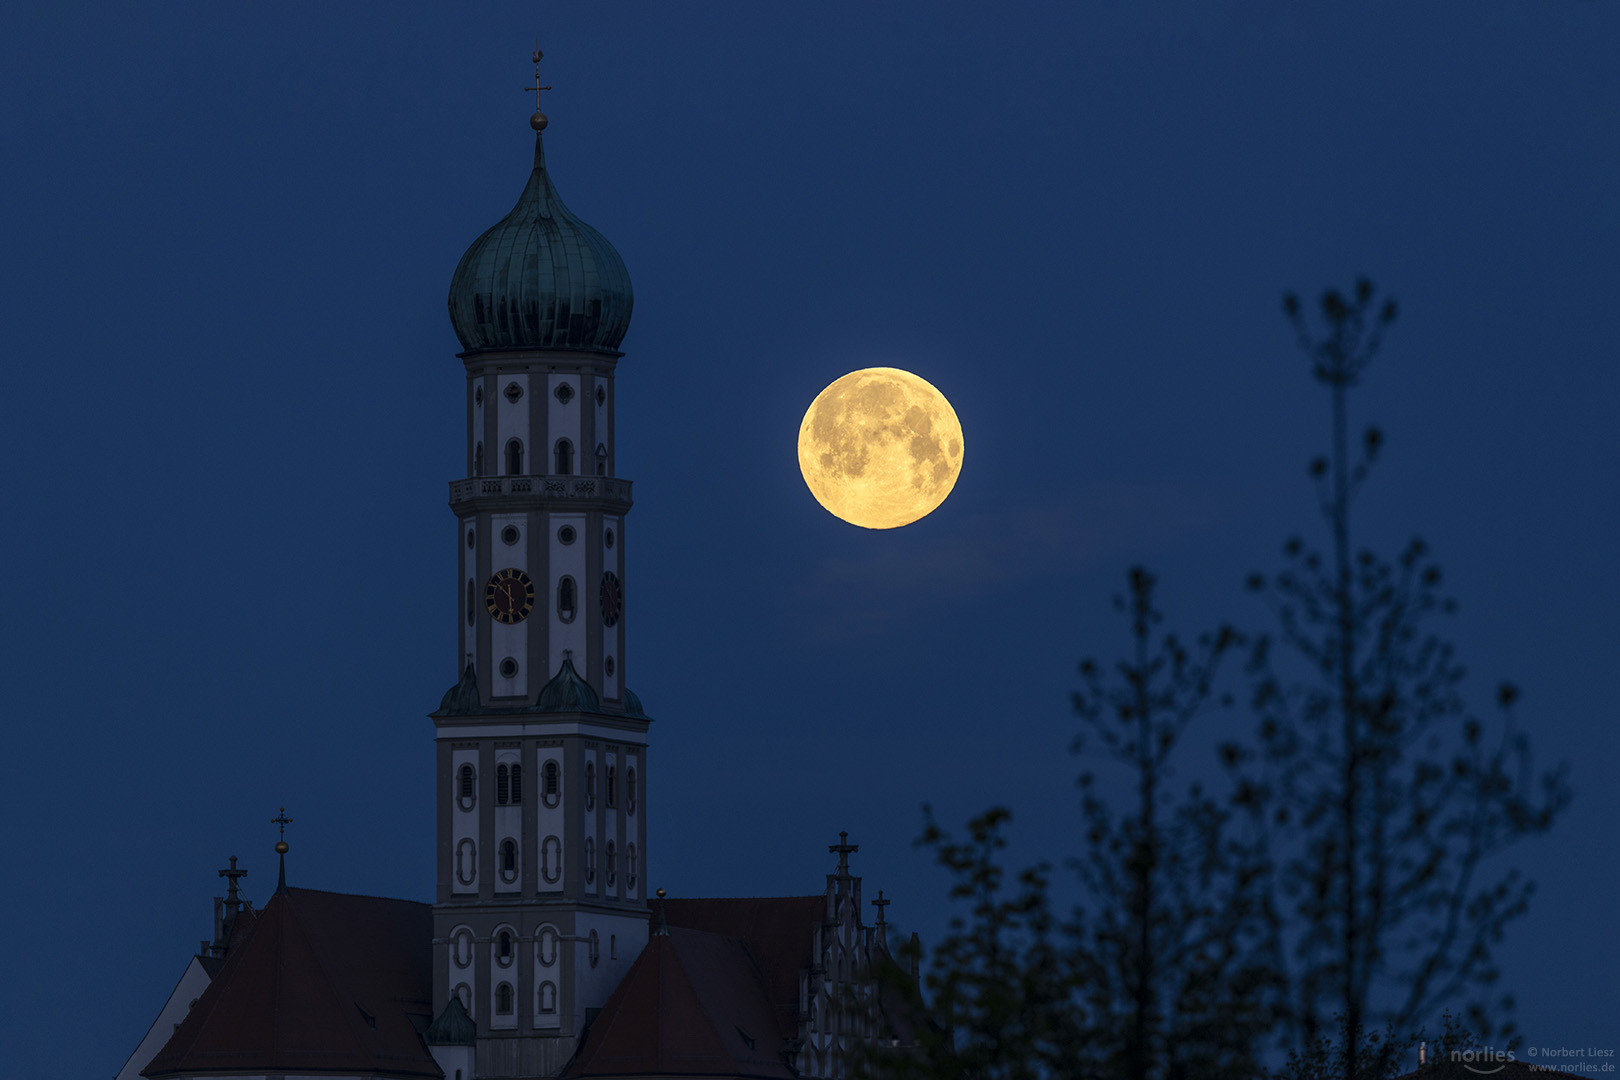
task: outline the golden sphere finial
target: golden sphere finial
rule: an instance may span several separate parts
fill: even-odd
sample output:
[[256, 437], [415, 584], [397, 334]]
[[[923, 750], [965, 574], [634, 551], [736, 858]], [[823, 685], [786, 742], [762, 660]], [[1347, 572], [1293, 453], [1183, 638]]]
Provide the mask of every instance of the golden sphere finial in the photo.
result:
[[666, 895], [666, 891], [662, 887], [655, 890], [655, 894], [659, 899], [663, 899]]
[[288, 843], [283, 840], [278, 840], [273, 849], [279, 854], [286, 854], [290, 849]]
[[531, 117], [529, 122], [532, 129], [538, 132], [542, 131], [548, 126], [548, 118], [541, 111], [536, 111]]

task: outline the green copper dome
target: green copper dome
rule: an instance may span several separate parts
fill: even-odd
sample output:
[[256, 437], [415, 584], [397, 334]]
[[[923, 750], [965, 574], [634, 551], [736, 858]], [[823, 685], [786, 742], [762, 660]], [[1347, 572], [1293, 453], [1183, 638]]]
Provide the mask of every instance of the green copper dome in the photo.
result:
[[454, 272], [449, 295], [449, 315], [464, 351], [553, 349], [615, 353], [628, 327], [633, 301], [630, 279], [620, 256], [601, 234], [578, 218], [563, 204], [546, 170], [542, 140], [537, 132], [533, 171], [515, 209], [471, 244]]

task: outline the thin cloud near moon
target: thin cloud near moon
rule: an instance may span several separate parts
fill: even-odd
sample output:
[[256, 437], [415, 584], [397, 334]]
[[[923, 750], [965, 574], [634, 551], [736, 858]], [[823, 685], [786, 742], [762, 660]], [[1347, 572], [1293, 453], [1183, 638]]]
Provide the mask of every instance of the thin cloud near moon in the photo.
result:
[[798, 443], [799, 467], [812, 494], [823, 507], [842, 520], [870, 529], [890, 529], [910, 524], [935, 510], [953, 490], [963, 462], [964, 442], [961, 425], [947, 398], [920, 376], [896, 368], [868, 368], [846, 374], [825, 388], [810, 405], [801, 424]]

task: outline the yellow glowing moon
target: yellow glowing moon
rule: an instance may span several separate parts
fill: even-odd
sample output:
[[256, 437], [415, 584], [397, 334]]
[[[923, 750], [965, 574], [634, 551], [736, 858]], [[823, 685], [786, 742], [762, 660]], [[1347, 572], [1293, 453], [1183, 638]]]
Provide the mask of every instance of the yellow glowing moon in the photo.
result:
[[847, 522], [870, 529], [896, 528], [917, 521], [937, 508], [953, 490], [963, 462], [964, 440], [958, 417], [944, 395], [924, 379], [900, 369], [879, 367], [853, 371], [830, 384], [813, 400], [801, 424], [797, 449], [801, 471], [813, 496], [829, 512]]

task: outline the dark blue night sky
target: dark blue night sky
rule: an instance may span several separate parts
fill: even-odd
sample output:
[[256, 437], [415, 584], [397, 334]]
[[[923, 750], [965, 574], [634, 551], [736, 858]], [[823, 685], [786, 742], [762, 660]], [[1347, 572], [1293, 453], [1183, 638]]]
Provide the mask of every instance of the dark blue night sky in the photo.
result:
[[[456, 677], [456, 530], [445, 487], [462, 470], [463, 376], [444, 298], [459, 254], [515, 201], [529, 172], [533, 38], [546, 50], [547, 159], [562, 198], [623, 254], [637, 297], [618, 377], [619, 473], [636, 481], [627, 534], [627, 679], [651, 712], [648, 880], [678, 896], [819, 893], [840, 828], [862, 847], [852, 864], [925, 939], [945, 925], [944, 879], [913, 844], [926, 800], [949, 825], [996, 801], [1014, 808], [1017, 859], [1068, 854], [1077, 826], [1070, 692], [1081, 655], [1114, 656], [1127, 640], [1109, 602], [1132, 562], [1153, 566], [1177, 627], [1266, 623], [1243, 578], [1278, 566], [1285, 537], [1319, 529], [1304, 463], [1324, 446], [1328, 413], [1280, 312], [1279, 297], [1372, 276], [1403, 310], [1352, 411], [1388, 432], [1384, 464], [1358, 507], [1364, 538], [1390, 553], [1419, 531], [1439, 556], [1461, 612], [1449, 625], [1482, 712], [1498, 679], [1512, 678], [1541, 764], [1569, 760], [1576, 801], [1551, 836], [1509, 854], [1541, 887], [1501, 952], [1532, 1045], [1620, 1049], [1616, 717], [1620, 223], [1620, 7], [1609, 3], [1253, 4], [1186, 5], [260, 5], [11, 5], [0, 18], [0, 367], [5, 737], [0, 907], [9, 940], [0, 997], [13, 1076], [111, 1077], [140, 1039], [210, 925], [217, 867], [240, 855], [255, 902], [274, 888], [272, 815], [288, 807], [289, 879], [311, 887], [430, 900], [433, 852], [431, 711]], [[948, 395], [966, 428], [966, 467], [943, 508], [902, 531], [861, 531], [821, 511], [799, 478], [793, 440], [810, 399], [837, 375], [871, 364], [914, 370]], [[1210, 737], [1249, 723], [1214, 717]]]

